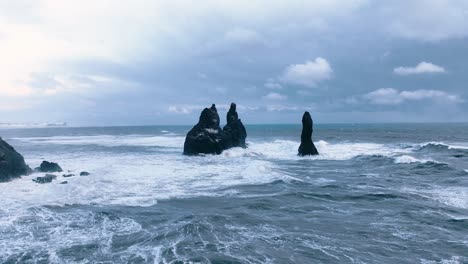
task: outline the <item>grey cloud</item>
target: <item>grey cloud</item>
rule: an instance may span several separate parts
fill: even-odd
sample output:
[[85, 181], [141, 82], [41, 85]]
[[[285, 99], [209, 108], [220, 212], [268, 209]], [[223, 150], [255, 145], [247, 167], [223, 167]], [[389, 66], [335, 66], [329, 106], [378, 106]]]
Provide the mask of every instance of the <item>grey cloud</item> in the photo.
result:
[[[442, 98], [441, 102], [452, 102], [460, 113], [468, 115], [463, 99], [468, 97], [468, 93], [464, 84], [468, 83], [466, 59], [459, 55], [468, 53], [466, 17], [458, 9], [466, 9], [467, 5], [461, 1], [320, 1], [299, 2], [283, 1], [237, 1], [229, 2], [207, 1], [190, 8], [183, 7], [184, 2], [174, 1], [151, 2], [164, 13], [152, 13], [151, 8], [145, 8], [137, 17], [124, 10], [125, 5], [115, 5], [117, 16], [109, 15], [108, 31], [91, 31], [103, 41], [89, 44], [112, 48], [111, 56], [89, 53], [57, 58], [44, 64], [44, 69], [30, 80], [29, 86], [39, 89], [62, 87], [62, 91], [50, 97], [28, 99], [29, 110], [8, 112], [22, 118], [27, 117], [34, 119], [50, 113], [56, 121], [67, 121], [72, 124], [119, 124], [192, 123], [203, 108], [215, 102], [223, 111], [223, 106], [235, 101], [249, 122], [290, 122], [305, 109], [312, 109], [323, 122], [355, 121], [366, 120], [385, 121], [385, 117], [406, 119], [404, 113], [428, 111], [425, 106]], [[391, 70], [401, 67], [401, 72], [425, 72], [416, 63], [428, 61], [447, 70], [447, 74], [414, 74], [410, 78], [394, 74]], [[403, 87], [384, 96], [375, 91], [379, 87]], [[83, 28], [78, 38], [87, 37], [87, 28]], [[128, 18], [128, 25], [120, 28], [122, 18]], [[67, 38], [82, 42], [71, 34], [66, 34]], [[386, 114], [389, 108], [396, 113]], [[413, 91], [404, 87], [417, 87]], [[31, 49], [37, 48], [31, 42]], [[385, 104], [375, 102], [395, 102]]]

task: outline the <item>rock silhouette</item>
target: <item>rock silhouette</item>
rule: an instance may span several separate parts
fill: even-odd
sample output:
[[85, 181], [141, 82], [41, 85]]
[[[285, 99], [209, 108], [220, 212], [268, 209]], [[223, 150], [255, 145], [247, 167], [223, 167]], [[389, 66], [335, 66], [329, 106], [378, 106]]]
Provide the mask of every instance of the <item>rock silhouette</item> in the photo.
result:
[[214, 104], [209, 108], [205, 108], [202, 112], [200, 116], [199, 121], [188, 133], [185, 140], [184, 147], [184, 155], [211, 154], [220, 154], [223, 150], [223, 144], [222, 139], [223, 133], [220, 127], [220, 121], [215, 104]]
[[53, 162], [44, 161], [39, 165], [41, 166], [35, 169], [41, 172], [60, 172], [64, 171], [62, 169], [58, 164]]
[[301, 143], [298, 150], [298, 155], [301, 156], [313, 155], [317, 155], [319, 154], [312, 140], [313, 126], [313, 122], [309, 112], [306, 111], [303, 116], [302, 121], [303, 127], [301, 135]]
[[223, 136], [223, 143], [224, 149], [235, 147], [239, 147], [246, 148], [246, 139], [247, 135], [246, 130], [242, 122], [238, 117], [238, 114], [236, 110], [236, 104], [231, 102], [230, 108], [227, 114], [227, 124], [224, 126], [223, 131], [224, 135]]
[[36, 177], [38, 178], [31, 180], [33, 181], [40, 184], [49, 183], [53, 181], [53, 180], [57, 178], [57, 176], [53, 174], [46, 174], [45, 176], [41, 177]]
[[211, 154], [220, 154], [225, 150], [234, 147], [240, 147], [247, 148], [246, 139], [247, 133], [242, 121], [238, 118], [238, 114], [236, 110], [236, 104], [232, 103], [226, 117], [227, 119], [227, 123], [222, 130], [220, 127], [220, 119], [215, 105], [214, 104], [209, 108], [205, 108], [202, 112], [198, 124], [193, 127], [188, 133], [184, 145], [184, 155]]
[[7, 181], [13, 178], [17, 178], [22, 175], [26, 175], [31, 173], [31, 169], [26, 164], [22, 155], [17, 152], [13, 147], [6, 142], [0, 138], [0, 182]]

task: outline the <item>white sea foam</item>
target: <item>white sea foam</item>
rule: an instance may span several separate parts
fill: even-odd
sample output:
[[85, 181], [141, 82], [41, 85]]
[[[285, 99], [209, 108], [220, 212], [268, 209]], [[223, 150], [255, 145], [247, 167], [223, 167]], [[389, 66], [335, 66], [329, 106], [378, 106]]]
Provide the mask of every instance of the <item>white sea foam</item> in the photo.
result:
[[[212, 155], [193, 157], [182, 156], [184, 137], [176, 136], [145, 136], [141, 135], [119, 136], [102, 135], [104, 136], [76, 136], [16, 138], [32, 144], [123, 146], [156, 146], [172, 148], [178, 153], [164, 154], [159, 152], [123, 153], [102, 152], [98, 154], [86, 152], [44, 153], [48, 160], [56, 161], [66, 170], [70, 170], [76, 174], [83, 170], [91, 172], [92, 176], [64, 178], [59, 175], [57, 180], [49, 184], [37, 184], [30, 180], [43, 174], [35, 174], [3, 184], [2, 196], [4, 208], [30, 207], [43, 205], [86, 204], [94, 203], [103, 204], [119, 204], [139, 206], [155, 205], [159, 199], [205, 195], [210, 196], [223, 194], [220, 190], [227, 187], [239, 185], [268, 183], [280, 179], [291, 179], [295, 176], [279, 170], [271, 159], [288, 160], [314, 159], [321, 160], [345, 160], [361, 155], [380, 155], [395, 157], [397, 161], [412, 162], [417, 160], [407, 155], [411, 150], [390, 145], [371, 143], [330, 143], [319, 140], [316, 145], [320, 153], [319, 157], [297, 157], [298, 141], [282, 140], [266, 141], [251, 141], [248, 149], [236, 148], [228, 150], [217, 156]], [[42, 160], [38, 157], [31, 158], [26, 155], [27, 162], [33, 167], [38, 166]], [[69, 184], [58, 184], [66, 179]]]
[[[286, 179], [290, 178], [276, 169], [271, 162], [241, 157], [234, 158], [225, 155], [215, 156], [186, 157], [180, 154], [158, 155], [150, 153], [124, 154], [105, 153], [101, 155], [85, 153], [62, 153], [56, 154], [48, 153], [48, 159], [58, 162], [65, 170], [69, 170], [77, 176], [64, 178], [58, 173], [58, 179], [48, 184], [37, 184], [31, 180], [44, 174], [36, 173], [2, 184], [2, 209], [11, 210], [46, 205], [85, 204], [120, 204], [134, 206], [148, 206], [156, 204], [158, 200], [179, 197], [225, 195], [221, 190], [230, 186], [267, 183], [280, 179]], [[34, 167], [42, 161], [38, 159], [27, 159], [27, 163]], [[81, 170], [91, 171], [91, 176], [78, 176]], [[69, 184], [59, 184], [66, 180]]]
[[137, 146], [150, 147], [154, 146], [174, 148], [180, 148], [184, 142], [184, 137], [167, 135], [161, 136], [126, 135], [126, 136], [101, 135], [97, 136], [65, 136], [43, 137], [15, 138], [17, 140], [30, 143], [39, 144], [73, 145], [96, 145], [109, 147], [124, 146]]
[[446, 205], [466, 209], [468, 209], [468, 187], [439, 187], [431, 189], [425, 190], [405, 188], [404, 187], [403, 192], [414, 193], [422, 196], [436, 201]]
[[[16, 237], [13, 244], [11, 239], [4, 239], [0, 240], [0, 256], [10, 256], [15, 254], [22, 255], [26, 251], [30, 251], [33, 259], [37, 260], [44, 257], [38, 249], [46, 249], [50, 255], [42, 262], [63, 263], [64, 259], [57, 256], [57, 252], [63, 249], [91, 244], [98, 244], [102, 252], [110, 253], [112, 238], [117, 235], [127, 235], [135, 233], [141, 230], [141, 225], [129, 218], [110, 217], [106, 215], [77, 209], [70, 213], [64, 213], [58, 214], [44, 207], [40, 207], [14, 214], [10, 214], [0, 218], [0, 229], [3, 235]], [[47, 231], [42, 233], [37, 232], [45, 227]], [[33, 217], [35, 221], [27, 221]]]
[[416, 163], [422, 163], [431, 162], [435, 162], [437, 161], [426, 159], [418, 159], [408, 155], [402, 155], [404, 156], [399, 156], [394, 158], [396, 164], [397, 163], [405, 164]]
[[448, 147], [450, 149], [461, 149], [465, 150], [468, 149], [468, 144], [464, 142], [456, 142], [450, 143], [433, 141], [431, 142], [427, 142], [417, 145], [420, 147], [424, 147], [430, 145], [439, 145]]
[[[148, 136], [138, 135], [116, 136], [109, 135], [93, 136], [66, 136], [44, 137], [14, 138], [17, 140], [37, 144], [76, 145], [94, 145], [110, 147], [125, 146], [159, 147], [176, 148], [182, 150], [185, 138], [181, 136], [173, 136], [167, 134], [163, 136]], [[336, 143], [330, 143], [322, 140], [314, 143], [321, 155], [307, 158], [325, 160], [346, 160], [361, 155], [373, 155], [394, 156], [400, 154], [410, 153], [411, 149], [402, 148], [398, 146], [373, 143], [358, 143], [354, 142]], [[278, 159], [305, 159], [297, 156], [297, 150], [300, 142], [289, 140], [274, 140], [267, 142], [260, 142], [258, 141], [248, 142], [249, 148], [245, 149], [239, 148], [234, 148], [223, 152], [223, 156], [230, 157], [264, 157]]]
[[468, 188], [464, 187], [451, 187], [449, 188], [437, 189], [430, 192], [435, 196], [435, 197], [438, 201], [448, 205], [460, 208], [468, 209]]
[[371, 143], [329, 143], [322, 140], [315, 143], [320, 155], [309, 157], [297, 157], [297, 150], [300, 143], [301, 142], [285, 140], [275, 140], [271, 142], [250, 142], [249, 147], [246, 151], [253, 155], [262, 155], [268, 158], [283, 159], [303, 159], [305, 158], [321, 160], [345, 160], [362, 155], [375, 155], [392, 156], [404, 153], [410, 153], [411, 150], [383, 144]]
[[425, 259], [421, 259], [421, 264], [459, 264], [464, 263], [464, 260], [462, 263], [462, 261], [459, 256], [453, 256], [449, 259], [443, 259], [439, 261], [429, 260]]

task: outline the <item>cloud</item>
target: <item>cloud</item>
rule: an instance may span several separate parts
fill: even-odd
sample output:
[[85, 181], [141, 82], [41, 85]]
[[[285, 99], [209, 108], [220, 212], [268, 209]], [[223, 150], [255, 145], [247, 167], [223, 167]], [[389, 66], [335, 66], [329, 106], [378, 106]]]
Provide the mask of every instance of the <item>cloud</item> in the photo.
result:
[[191, 109], [190, 109], [186, 107], [173, 106], [169, 106], [167, 111], [171, 113], [182, 114], [190, 114], [192, 112]]
[[[177, 114], [184, 114], [201, 113], [203, 109], [210, 106], [209, 104], [205, 105], [171, 105], [167, 108], [167, 112]], [[251, 106], [241, 105], [237, 104], [237, 110], [240, 112], [252, 111], [256, 111], [260, 109], [259, 108], [258, 106]], [[218, 111], [218, 113], [221, 111], [226, 111], [230, 108], [230, 104], [216, 104], [216, 107]]]
[[437, 101], [442, 101], [456, 103], [463, 101], [459, 96], [447, 93], [443, 91], [435, 90], [424, 90], [424, 89], [412, 91], [401, 91], [391, 88], [382, 88], [364, 95], [363, 98], [369, 101], [374, 104], [385, 105], [395, 105], [403, 103], [409, 101], [417, 101], [425, 99], [429, 99]]
[[225, 33], [224, 37], [226, 41], [231, 42], [242, 44], [247, 44], [245, 45], [252, 44], [260, 43], [263, 41], [261, 36], [256, 32], [250, 29], [242, 28], [237, 28], [230, 30]]
[[0, 96], [11, 97], [26, 97], [31, 95], [34, 94], [34, 90], [32, 88], [23, 86], [18, 86], [14, 88], [7, 87], [3, 86], [4, 87], [0, 86]]
[[[14, 109], [23, 103], [27, 110], [9, 111], [8, 118], [29, 121], [45, 118], [68, 121], [75, 125], [181, 123], [195, 116], [212, 102], [227, 103], [231, 101], [257, 107], [256, 114], [250, 117], [252, 121], [264, 119], [268, 114], [267, 106], [287, 103], [299, 107], [316, 103], [324, 110], [324, 105], [340, 98], [356, 94], [357, 103], [375, 111], [375, 105], [369, 105], [370, 100], [363, 97], [363, 88], [387, 83], [391, 87], [394, 76], [388, 74], [396, 65], [388, 66], [391, 61], [401, 61], [405, 58], [425, 58], [428, 52], [452, 73], [450, 83], [443, 78], [432, 79], [430, 83], [417, 83], [424, 80], [412, 79], [412, 84], [429, 90], [442, 87], [466, 99], [468, 95], [462, 84], [466, 82], [466, 68], [461, 57], [451, 54], [465, 54], [464, 37], [468, 36], [467, 17], [468, 0], [403, 0], [385, 1], [351, 0], [278, 1], [258, 0], [219, 1], [145, 0], [116, 2], [109, 0], [34, 0], [0, 1], [0, 95], [2, 102], [15, 102], [0, 109]], [[418, 101], [398, 92], [393, 101], [413, 102]], [[280, 111], [271, 116], [281, 122], [289, 120], [281, 117]], [[308, 89], [326, 83], [329, 89]], [[343, 108], [345, 113], [351, 105], [344, 102]], [[419, 41], [436, 41], [428, 46]], [[163, 113], [155, 119], [155, 112]]]
[[269, 88], [267, 89], [278, 90], [283, 89], [283, 86], [279, 83], [272, 79], [268, 79], [267, 82], [264, 83], [264, 87]]
[[268, 112], [283, 111], [297, 111], [299, 108], [295, 106], [291, 106], [277, 105], [268, 105], [266, 108], [266, 109]]
[[288, 83], [301, 85], [305, 86], [310, 87], [316, 86], [317, 83], [324, 80], [330, 79], [332, 75], [333, 71], [330, 65], [326, 59], [318, 57], [313, 61], [308, 61], [303, 64], [294, 64], [289, 66], [285, 69], [283, 74], [281, 80]]
[[387, 32], [396, 37], [414, 40], [435, 42], [448, 39], [468, 37], [468, 5], [468, 1], [452, 0], [395, 0], [393, 1], [377, 1], [374, 3], [377, 17], [375, 21], [380, 21]]
[[394, 73], [400, 75], [411, 75], [415, 74], [436, 73], [445, 73], [446, 71], [443, 67], [427, 62], [423, 61], [414, 67], [398, 67], [393, 70]]
[[267, 95], [263, 96], [264, 99], [271, 100], [286, 100], [287, 98], [287, 96], [277, 93], [273, 92], [268, 93]]

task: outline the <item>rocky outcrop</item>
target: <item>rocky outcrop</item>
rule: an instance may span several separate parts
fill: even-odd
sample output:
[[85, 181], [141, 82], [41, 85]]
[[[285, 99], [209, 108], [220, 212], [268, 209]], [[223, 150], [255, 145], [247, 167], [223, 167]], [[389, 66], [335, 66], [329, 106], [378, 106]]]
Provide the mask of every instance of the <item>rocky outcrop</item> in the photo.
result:
[[184, 155], [210, 154], [220, 154], [225, 150], [234, 147], [238, 147], [247, 148], [246, 139], [247, 135], [246, 130], [242, 122], [238, 117], [238, 114], [236, 110], [236, 104], [232, 103], [227, 114], [227, 123], [221, 131], [219, 115], [214, 104], [209, 108], [205, 108], [202, 112], [198, 124], [193, 127], [188, 133], [184, 145]]
[[224, 149], [235, 147], [240, 147], [245, 148], [247, 147], [246, 143], [246, 139], [247, 135], [246, 130], [243, 124], [239, 118], [238, 119], [238, 114], [236, 110], [236, 104], [231, 102], [230, 108], [227, 114], [227, 123], [223, 129], [223, 145]]
[[40, 165], [40, 167], [36, 168], [37, 171], [44, 172], [60, 172], [64, 171], [62, 169], [58, 164], [53, 162], [43, 161]]
[[4, 141], [0, 137], [0, 182], [7, 181], [13, 178], [15, 178], [31, 173], [31, 169], [26, 164], [22, 155], [17, 152], [11, 145]]
[[312, 140], [313, 126], [313, 122], [309, 112], [306, 111], [303, 116], [302, 121], [303, 127], [301, 135], [301, 143], [298, 150], [298, 155], [300, 156], [313, 155], [317, 155], [319, 154]]
[[193, 127], [188, 133], [185, 140], [184, 147], [184, 155], [211, 154], [219, 154], [224, 150], [222, 139], [223, 133], [220, 127], [220, 121], [219, 116], [217, 112], [216, 106], [214, 104], [209, 108], [205, 108], [202, 112], [200, 116], [198, 124]]
[[38, 177], [35, 179], [33, 179], [33, 181], [40, 184], [49, 183], [53, 181], [53, 180], [57, 178], [57, 176], [52, 174], [46, 174], [46, 175], [42, 177]]

